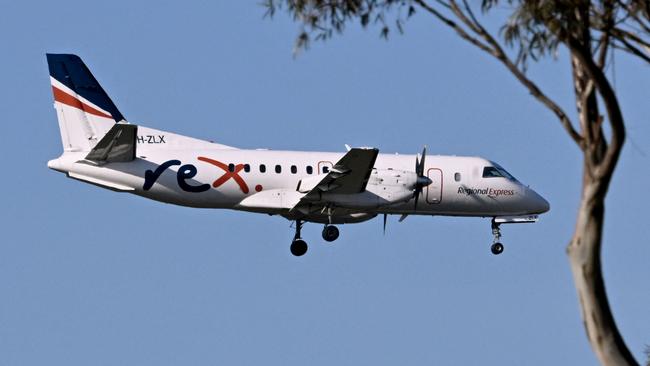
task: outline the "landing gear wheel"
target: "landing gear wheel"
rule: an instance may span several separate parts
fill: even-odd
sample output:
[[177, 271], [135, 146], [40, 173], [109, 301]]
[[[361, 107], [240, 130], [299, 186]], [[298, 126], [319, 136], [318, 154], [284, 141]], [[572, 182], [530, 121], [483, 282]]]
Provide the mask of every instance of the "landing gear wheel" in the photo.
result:
[[331, 242], [336, 240], [339, 236], [339, 231], [337, 227], [333, 225], [326, 225], [323, 230], [322, 232], [322, 236], [325, 241]]
[[304, 240], [300, 239], [295, 239], [292, 243], [290, 247], [290, 250], [293, 255], [298, 257], [303, 255], [307, 252], [308, 248], [307, 244]]
[[501, 244], [500, 240], [501, 238], [500, 225], [501, 224], [496, 222], [496, 218], [493, 218], [491, 222], [491, 226], [494, 239], [493, 238], [493, 243], [491, 247], [491, 250], [492, 254], [497, 255], [501, 254], [503, 252], [504, 248], [503, 244]]
[[502, 244], [499, 242], [492, 244], [491, 249], [492, 254], [497, 255], [501, 254], [503, 252], [504, 248], [503, 244]]

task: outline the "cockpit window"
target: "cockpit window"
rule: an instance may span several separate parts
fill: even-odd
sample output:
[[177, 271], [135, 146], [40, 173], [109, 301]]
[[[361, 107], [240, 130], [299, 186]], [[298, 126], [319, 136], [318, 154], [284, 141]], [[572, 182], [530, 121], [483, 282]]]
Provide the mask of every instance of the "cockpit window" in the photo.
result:
[[516, 180], [515, 178], [502, 168], [500, 167], [490, 166], [486, 166], [488, 167], [484, 167], [483, 174], [483, 178], [488, 178], [501, 177], [506, 178], [512, 180]]

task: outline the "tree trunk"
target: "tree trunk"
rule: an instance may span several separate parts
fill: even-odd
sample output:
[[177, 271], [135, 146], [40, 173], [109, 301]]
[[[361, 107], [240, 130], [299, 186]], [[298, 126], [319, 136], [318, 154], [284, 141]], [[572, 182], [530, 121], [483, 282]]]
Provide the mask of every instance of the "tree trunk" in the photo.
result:
[[585, 174], [583, 184], [582, 200], [578, 214], [575, 232], [567, 250], [581, 309], [583, 322], [589, 341], [597, 357], [602, 365], [638, 365], [622, 338], [615, 323], [609, 304], [602, 275], [600, 258], [602, 234], [604, 219], [604, 194], [601, 185], [608, 184], [608, 180], [597, 179]]

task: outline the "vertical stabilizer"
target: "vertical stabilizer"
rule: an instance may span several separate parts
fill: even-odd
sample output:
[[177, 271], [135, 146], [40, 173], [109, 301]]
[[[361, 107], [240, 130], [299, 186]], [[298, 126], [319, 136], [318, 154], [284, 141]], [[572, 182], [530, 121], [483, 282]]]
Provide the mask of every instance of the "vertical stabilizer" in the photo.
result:
[[106, 134], [116, 122], [126, 122], [123, 116], [84, 63], [78, 56], [70, 54], [47, 54], [47, 60], [50, 74], [50, 78], [64, 151], [90, 151]]

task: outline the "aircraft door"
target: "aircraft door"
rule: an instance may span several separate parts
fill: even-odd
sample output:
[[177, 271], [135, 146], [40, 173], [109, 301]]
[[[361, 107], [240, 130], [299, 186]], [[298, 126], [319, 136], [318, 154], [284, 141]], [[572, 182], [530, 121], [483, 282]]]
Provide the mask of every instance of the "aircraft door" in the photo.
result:
[[442, 171], [437, 168], [431, 168], [427, 170], [427, 178], [431, 179], [432, 183], [426, 187], [426, 202], [430, 204], [437, 204], [441, 202], [442, 196], [442, 184], [443, 186], [442, 177]]
[[317, 174], [325, 174], [329, 172], [332, 168], [333, 167], [333, 163], [329, 161], [319, 161], [318, 164], [318, 170]]

